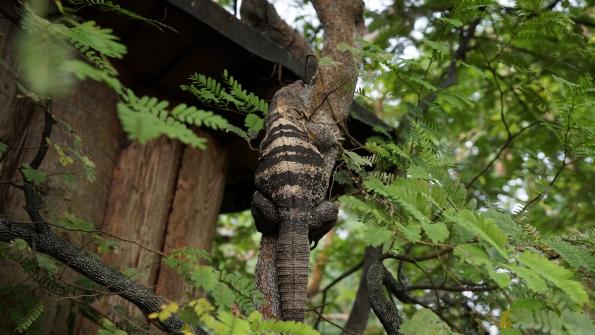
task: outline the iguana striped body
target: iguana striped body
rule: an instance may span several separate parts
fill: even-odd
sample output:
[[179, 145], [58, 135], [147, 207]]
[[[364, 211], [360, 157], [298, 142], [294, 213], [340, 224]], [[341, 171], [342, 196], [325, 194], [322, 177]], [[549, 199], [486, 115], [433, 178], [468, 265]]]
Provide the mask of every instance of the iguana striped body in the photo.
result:
[[253, 196], [252, 209], [258, 230], [264, 234], [278, 233], [276, 261], [281, 307], [281, 317], [285, 320], [303, 320], [305, 305], [310, 245], [310, 241], [316, 241], [333, 227], [337, 214], [337, 204], [324, 200], [326, 195], [337, 151], [335, 136], [333, 132], [335, 125], [329, 126], [315, 123], [309, 120], [310, 113], [307, 102], [311, 88], [299, 81], [280, 89], [274, 96], [266, 122], [266, 134], [261, 143], [259, 157], [260, 161], [255, 180], [257, 190]]

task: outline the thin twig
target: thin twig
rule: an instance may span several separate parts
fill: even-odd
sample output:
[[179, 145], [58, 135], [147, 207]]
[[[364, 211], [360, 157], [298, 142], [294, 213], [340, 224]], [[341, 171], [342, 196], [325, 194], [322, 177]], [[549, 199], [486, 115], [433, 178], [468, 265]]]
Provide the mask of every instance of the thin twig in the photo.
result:
[[465, 186], [468, 190], [477, 180], [479, 178], [489, 171], [492, 166], [497, 160], [504, 151], [506, 149], [512, 144], [513, 140], [523, 133], [525, 131], [542, 122], [538, 120], [531, 123], [525, 127], [521, 128], [520, 130], [508, 137], [506, 141], [501, 145], [498, 151], [494, 157], [490, 160], [486, 166], [467, 183], [466, 182]]
[[420, 290], [435, 290], [455, 292], [459, 292], [468, 291], [477, 292], [492, 291], [498, 289], [498, 287], [489, 286], [467, 287], [448, 287], [444, 286], [422, 285], [412, 285], [404, 288], [405, 291]]
[[[363, 260], [351, 268], [346, 271], [327, 285], [320, 291], [316, 293], [322, 292], [322, 299], [320, 309], [320, 314], [324, 313], [324, 308], [326, 304], [326, 298], [328, 290], [338, 283], [352, 274], [358, 270], [363, 266], [364, 262]], [[314, 328], [317, 329], [320, 323], [321, 318], [319, 317], [315, 323]]]
[[146, 251], [153, 253], [158, 254], [164, 257], [167, 257], [167, 255], [160, 251], [149, 248], [134, 240], [123, 238], [111, 233], [100, 230], [90, 230], [70, 228], [55, 224], [47, 223], [49, 225], [57, 228], [63, 230], [74, 232], [89, 233], [100, 234], [105, 235], [118, 240], [136, 245], [137, 246]]
[[341, 330], [344, 332], [355, 335], [360, 335], [359, 333], [353, 332], [348, 330], [333, 322], [326, 318], [320, 313], [316, 310], [314, 309], [312, 309], [307, 311], [317, 314], [318, 318], [323, 320], [323, 321], [327, 322], [332, 325]]
[[556, 183], [564, 169], [572, 162], [568, 160], [568, 136], [571, 128], [570, 124], [572, 115], [574, 111], [575, 105], [575, 96], [573, 96], [573, 100], [570, 111], [568, 112], [566, 130], [564, 135], [563, 152], [563, 158], [562, 163], [552, 180], [545, 189], [523, 206], [521, 210], [514, 215], [518, 216], [525, 212], [528, 208], [536, 202], [540, 200], [551, 187]]
[[52, 113], [52, 101], [50, 100], [45, 102], [44, 119], [44, 126], [40, 143], [38, 150], [36, 154], [32, 160], [29, 165], [33, 169], [38, 169], [45, 157], [49, 148], [48, 140], [51, 134], [54, 121]]
[[416, 257], [412, 257], [404, 254], [400, 254], [386, 253], [382, 255], [381, 260], [388, 259], [395, 259], [407, 262], [414, 263], [432, 259], [436, 258], [449, 253], [453, 251], [453, 247], [448, 247], [437, 252], [422, 256]]

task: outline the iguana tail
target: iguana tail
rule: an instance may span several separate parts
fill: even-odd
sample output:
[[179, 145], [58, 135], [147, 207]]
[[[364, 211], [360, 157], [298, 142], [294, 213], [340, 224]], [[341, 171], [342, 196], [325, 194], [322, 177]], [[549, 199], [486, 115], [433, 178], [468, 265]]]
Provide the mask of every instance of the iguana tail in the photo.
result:
[[308, 274], [308, 268], [310, 245], [309, 246], [307, 219], [306, 215], [294, 213], [294, 210], [287, 210], [287, 213], [281, 212], [281, 223], [278, 240], [277, 251], [277, 269], [281, 307], [281, 316], [283, 320], [303, 321], [304, 317]]

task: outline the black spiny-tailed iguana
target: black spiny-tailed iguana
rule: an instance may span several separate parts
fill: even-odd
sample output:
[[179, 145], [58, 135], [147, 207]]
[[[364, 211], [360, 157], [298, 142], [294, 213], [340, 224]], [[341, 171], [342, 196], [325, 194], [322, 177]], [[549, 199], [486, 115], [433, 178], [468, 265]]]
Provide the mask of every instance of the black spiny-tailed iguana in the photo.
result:
[[338, 205], [325, 200], [330, 178], [337, 153], [338, 126], [334, 123], [324, 124], [309, 120], [314, 112], [308, 104], [312, 87], [299, 81], [280, 89], [273, 98], [266, 122], [266, 134], [260, 145], [259, 165], [256, 174], [255, 182], [257, 191], [253, 194], [252, 210], [258, 230], [265, 235], [278, 233], [276, 261], [281, 307], [281, 317], [285, 320], [303, 320], [304, 316], [309, 261], [310, 241], [315, 242], [331, 229], [336, 220]]

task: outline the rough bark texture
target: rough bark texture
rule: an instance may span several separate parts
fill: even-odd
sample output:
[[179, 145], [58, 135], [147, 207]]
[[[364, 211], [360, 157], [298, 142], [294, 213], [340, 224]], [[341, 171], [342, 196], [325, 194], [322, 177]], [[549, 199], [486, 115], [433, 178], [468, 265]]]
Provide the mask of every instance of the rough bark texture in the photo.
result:
[[[338, 51], [340, 42], [352, 47], [363, 28], [363, 2], [354, 0], [337, 2], [324, 0], [313, 2], [325, 30], [325, 41], [322, 55], [340, 62], [341, 66], [323, 66], [318, 69], [312, 86], [297, 82], [282, 89], [274, 95], [266, 125], [267, 131], [260, 148], [260, 164], [256, 174], [256, 191], [253, 201], [253, 211], [258, 229], [265, 235], [279, 231], [275, 257], [268, 259], [266, 254], [259, 255], [259, 266], [277, 269], [278, 287], [270, 287], [274, 280], [260, 281], [261, 277], [257, 276], [257, 285], [262, 292], [279, 291], [280, 302], [270, 301], [269, 306], [280, 305], [282, 319], [303, 320], [304, 315], [307, 283], [308, 255], [308, 236], [312, 241], [321, 238], [332, 226], [323, 225], [322, 217], [327, 217], [334, 211], [336, 217], [336, 206], [323, 202], [342, 138], [339, 123], [344, 122], [351, 106], [357, 74], [358, 62], [350, 51]], [[276, 243], [273, 239], [265, 238], [262, 243]], [[262, 246], [261, 250], [274, 250], [269, 246]], [[268, 296], [274, 298], [276, 293]]]
[[313, 54], [308, 44], [302, 35], [296, 30], [287, 24], [284, 20], [280, 18], [273, 5], [266, 0], [243, 0], [241, 5], [240, 12], [242, 21], [248, 24], [285, 48], [296, 58], [304, 61], [308, 54]]
[[324, 30], [324, 42], [321, 57], [328, 57], [340, 63], [338, 66], [319, 66], [315, 76], [310, 106], [311, 118], [318, 122], [333, 124], [340, 122], [345, 122], [352, 104], [360, 60], [350, 51], [340, 51], [339, 44], [343, 43], [351, 47], [357, 47], [357, 38], [361, 36], [364, 28], [363, 13], [364, 3], [360, 0], [339, 1], [327, 0], [315, 0], [313, 3]]
[[382, 264], [378, 262], [370, 267], [367, 276], [367, 287], [370, 303], [376, 315], [382, 324], [388, 335], [398, 335], [400, 334], [399, 330], [401, 322], [397, 309], [393, 302], [386, 297], [383, 283], [385, 276], [385, 270]]
[[[367, 246], [364, 253], [364, 259], [363, 270], [359, 286], [356, 294], [356, 298], [354, 302], [348, 319], [344, 327], [344, 329], [353, 333], [363, 333], [366, 328], [369, 317], [370, 309], [371, 307], [368, 295], [367, 280], [367, 276], [371, 265], [378, 261], [381, 255], [381, 247], [377, 247]], [[341, 334], [350, 334], [345, 331]]]
[[257, 307], [266, 319], [280, 319], [281, 317], [280, 301], [276, 266], [277, 242], [278, 237], [275, 233], [271, 235], [263, 235], [261, 240], [258, 258], [255, 273], [255, 279], [257, 286], [263, 294], [263, 305]]
[[[145, 248], [135, 244], [121, 241], [116, 249], [102, 257], [103, 261], [116, 267], [120, 270], [135, 269], [139, 272], [132, 279], [147, 287], [154, 287], [156, 280], [161, 256], [146, 249], [161, 251], [177, 177], [182, 150], [182, 144], [162, 138], [145, 145], [132, 143], [121, 152], [113, 174], [111, 190], [103, 223], [102, 230], [106, 232], [124, 239], [137, 242]], [[113, 308], [118, 305], [123, 306], [128, 315], [140, 320], [145, 319], [133, 304], [117, 296], [108, 296], [97, 303], [95, 307], [102, 313], [118, 319]], [[97, 325], [89, 320], [81, 320], [78, 334], [94, 334], [97, 330]]]
[[[174, 249], [187, 246], [204, 249], [208, 251], [211, 249], [224, 190], [228, 159], [226, 150], [216, 139], [204, 132], [200, 132], [199, 136], [207, 138], [207, 149], [201, 150], [185, 147], [171, 212], [167, 226], [166, 237], [163, 249], [164, 254], [170, 254]], [[168, 299], [179, 302], [184, 300], [185, 284], [183, 279], [174, 270], [163, 265], [160, 269], [156, 285], [156, 293]]]

